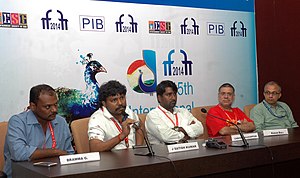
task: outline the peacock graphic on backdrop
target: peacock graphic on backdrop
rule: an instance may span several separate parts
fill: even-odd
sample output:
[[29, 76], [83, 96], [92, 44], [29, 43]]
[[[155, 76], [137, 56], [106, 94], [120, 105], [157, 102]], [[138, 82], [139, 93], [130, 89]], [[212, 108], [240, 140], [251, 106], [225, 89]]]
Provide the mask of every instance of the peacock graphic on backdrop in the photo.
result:
[[92, 53], [87, 53], [86, 57], [81, 57], [85, 60], [81, 61], [81, 63], [86, 65], [84, 73], [84, 78], [86, 85], [86, 87], [84, 91], [62, 87], [57, 88], [56, 91], [59, 99], [58, 104], [59, 105], [58, 110], [58, 114], [66, 118], [67, 121], [70, 122], [77, 119], [88, 117], [95, 111], [99, 108], [99, 100], [98, 102], [99, 94], [99, 84], [95, 77], [97, 73], [103, 72], [106, 73], [106, 69], [97, 61], [92, 59]]

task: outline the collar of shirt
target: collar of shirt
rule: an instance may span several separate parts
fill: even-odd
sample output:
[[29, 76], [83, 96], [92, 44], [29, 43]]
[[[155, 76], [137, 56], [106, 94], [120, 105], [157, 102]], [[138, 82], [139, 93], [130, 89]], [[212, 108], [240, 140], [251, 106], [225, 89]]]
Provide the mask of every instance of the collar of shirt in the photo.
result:
[[160, 105], [159, 106], [164, 112], [173, 114], [174, 115], [178, 113], [179, 111], [180, 110], [176, 107], [173, 108], [173, 113], [171, 113], [171, 112], [167, 110], [163, 107]]
[[271, 105], [265, 100], [263, 100], [263, 103], [267, 104], [265, 105], [269, 107], [267, 108], [271, 108], [276, 109], [278, 108], [278, 105], [279, 101], [277, 101], [275, 106]]

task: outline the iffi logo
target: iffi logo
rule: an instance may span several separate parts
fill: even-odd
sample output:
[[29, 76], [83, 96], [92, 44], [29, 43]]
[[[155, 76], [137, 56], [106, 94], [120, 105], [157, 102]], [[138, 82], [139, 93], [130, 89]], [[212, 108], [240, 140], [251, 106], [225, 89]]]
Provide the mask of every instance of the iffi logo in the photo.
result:
[[151, 50], [143, 50], [142, 55], [142, 59], [135, 60], [129, 67], [127, 71], [127, 79], [131, 88], [135, 91], [139, 93], [152, 93], [156, 91], [157, 82], [156, 65], [156, 55], [155, 51]]
[[[241, 25], [238, 25], [237, 26], [237, 22], [236, 20], [233, 24], [233, 26], [231, 28], [231, 36], [236, 37], [246, 37], [247, 35], [246, 33], [247, 29], [242, 21], [241, 20], [239, 24]], [[236, 27], [240, 26], [238, 27], [240, 27], [240, 29]]]
[[196, 20], [193, 18], [191, 18], [192, 23], [191, 28], [189, 27], [187, 22], [188, 20], [188, 18], [185, 18], [183, 22], [184, 23], [180, 25], [181, 30], [181, 34], [186, 34], [191, 35], [189, 34], [199, 35], [199, 25], [197, 25]]
[[173, 50], [170, 51], [168, 55], [168, 59], [165, 61], [163, 61], [164, 71], [164, 76], [176, 76], [183, 75], [187, 76], [188, 75], [192, 75], [192, 65], [193, 63], [190, 59], [189, 61], [187, 55], [185, 51], [180, 49], [180, 53], [182, 57], [180, 61], [181, 61], [181, 65], [176, 66], [175, 64], [174, 66], [175, 59], [174, 61], [172, 56], [173, 56], [175, 52], [174, 48]]
[[63, 13], [61, 11], [57, 10], [57, 12], [59, 16], [59, 18], [57, 19], [53, 19], [49, 17], [49, 14], [52, 13], [52, 9], [51, 9], [46, 12], [46, 17], [41, 18], [43, 27], [43, 29], [54, 30], [68, 30], [68, 20], [63, 18]]
[[138, 23], [134, 21], [134, 17], [133, 19], [132, 15], [128, 14], [129, 19], [130, 17], [129, 27], [128, 25], [124, 25], [124, 21], [123, 20], [124, 14], [123, 14], [119, 17], [119, 21], [115, 22], [116, 26], [116, 31], [119, 32], [135, 33], [137, 33], [137, 29]]
[[162, 34], [171, 34], [171, 22], [161, 21], [150, 21], [148, 22], [149, 26], [149, 33]]
[[0, 27], [11, 28], [28, 28], [27, 21], [27, 14], [14, 13], [4, 12], [0, 12]]

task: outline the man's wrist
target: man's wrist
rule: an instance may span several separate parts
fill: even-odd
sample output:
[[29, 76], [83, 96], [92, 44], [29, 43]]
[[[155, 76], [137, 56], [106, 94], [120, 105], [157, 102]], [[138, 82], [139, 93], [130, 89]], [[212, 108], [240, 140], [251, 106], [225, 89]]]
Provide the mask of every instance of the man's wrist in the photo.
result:
[[120, 142], [124, 140], [126, 138], [122, 136], [122, 134], [121, 132], [118, 136], [118, 138]]
[[177, 142], [182, 143], [187, 143], [188, 142], [186, 138], [185, 137], [181, 139]]

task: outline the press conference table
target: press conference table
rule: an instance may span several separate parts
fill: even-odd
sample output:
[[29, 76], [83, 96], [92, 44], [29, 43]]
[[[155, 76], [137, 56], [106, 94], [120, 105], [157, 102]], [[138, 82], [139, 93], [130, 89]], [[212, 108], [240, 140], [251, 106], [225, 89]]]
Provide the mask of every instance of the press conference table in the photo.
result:
[[[260, 138], [255, 140], [248, 140], [250, 147], [246, 148], [240, 147], [229, 147], [226, 149], [217, 149], [202, 147], [203, 140], [197, 140], [199, 144], [199, 149], [185, 152], [169, 153], [165, 145], [154, 145], [153, 148], [156, 156], [152, 157], [144, 156], [137, 156], [133, 153], [142, 152], [147, 152], [147, 148], [131, 149], [100, 153], [101, 161], [90, 162], [66, 165], [60, 165], [58, 157], [39, 160], [40, 161], [48, 161], [57, 162], [59, 165], [52, 167], [41, 167], [33, 166], [32, 162], [12, 162], [13, 177], [43, 178], [54, 177], [86, 177], [90, 178], [97, 177], [123, 177], [198, 177], [248, 177], [299, 177], [300, 157], [300, 128], [296, 129], [289, 129], [289, 135], [285, 135], [266, 137], [260, 136]], [[225, 137], [219, 138], [228, 144], [232, 143], [230, 137]]]

